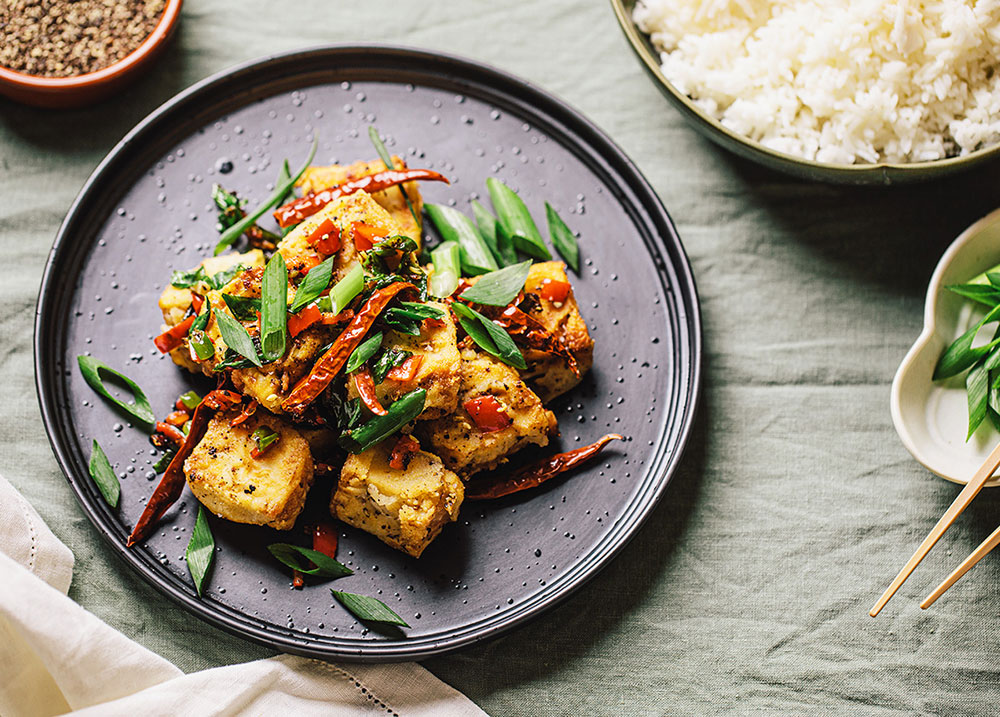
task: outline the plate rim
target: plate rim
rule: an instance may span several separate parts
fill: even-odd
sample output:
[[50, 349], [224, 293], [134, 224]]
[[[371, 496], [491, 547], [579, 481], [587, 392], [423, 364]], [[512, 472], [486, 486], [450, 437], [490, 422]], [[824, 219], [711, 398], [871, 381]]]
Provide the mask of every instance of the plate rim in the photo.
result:
[[[317, 45], [255, 58], [220, 70], [169, 98], [135, 125], [102, 159], [76, 196], [58, 230], [44, 268], [35, 308], [33, 355], [36, 394], [46, 434], [59, 467], [91, 524], [119, 557], [149, 585], [202, 620], [230, 633], [273, 649], [305, 656], [361, 662], [409, 661], [448, 653], [498, 636], [523, 625], [564, 602], [606, 567], [638, 532], [656, 508], [678, 468], [690, 438], [702, 398], [702, 325], [700, 303], [691, 264], [672, 220], [657, 192], [630, 158], [597, 125], [559, 97], [515, 75], [479, 61], [432, 50], [387, 43], [338, 43]], [[393, 642], [356, 641], [340, 648], [347, 640], [335, 637], [320, 645], [316, 634], [309, 643], [277, 631], [265, 622], [220, 603], [205, 604], [156, 574], [151, 553], [125, 548], [74, 476], [77, 468], [66, 441], [48, 385], [53, 368], [46, 365], [46, 324], [59, 319], [52, 305], [58, 303], [52, 290], [57, 259], [70, 248], [66, 239], [114, 163], [157, 122], [193, 97], [246, 71], [278, 63], [303, 62], [322, 54], [347, 55], [366, 52], [405, 56], [410, 60], [453, 63], [468, 72], [520, 87], [532, 99], [542, 100], [555, 110], [560, 121], [587, 134], [587, 148], [606, 160], [613, 160], [627, 175], [629, 187], [647, 201], [638, 206], [659, 212], [646, 222], [653, 228], [662, 221], [669, 230], [669, 237], [658, 236], [653, 257], [668, 263], [683, 285], [673, 287], [679, 300], [677, 314], [689, 333], [688, 385], [678, 387], [678, 401], [685, 406], [677, 426], [677, 440], [672, 449], [664, 453], [646, 493], [636, 493], [640, 514], [611, 528], [604, 547], [576, 561], [562, 576], [555, 592], [540, 592], [536, 600], [507, 613], [498, 621], [491, 617], [486, 630], [477, 621], [461, 626], [462, 634], [445, 637], [404, 638]]]

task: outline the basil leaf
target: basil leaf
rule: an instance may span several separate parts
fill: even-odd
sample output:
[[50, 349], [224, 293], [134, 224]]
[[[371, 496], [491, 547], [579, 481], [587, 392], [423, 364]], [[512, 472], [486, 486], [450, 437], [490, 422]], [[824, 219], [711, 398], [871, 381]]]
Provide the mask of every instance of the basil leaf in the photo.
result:
[[353, 574], [352, 570], [338, 561], [321, 552], [288, 543], [276, 543], [268, 546], [269, 552], [279, 561], [289, 567], [302, 573], [317, 577], [337, 578]]
[[982, 320], [953, 342], [940, 357], [931, 380], [941, 380], [957, 375], [973, 365], [983, 356], [987, 354], [1000, 344], [1000, 339], [995, 339], [985, 346], [972, 349], [972, 344], [978, 331], [985, 325], [1000, 318], [1000, 304], [988, 313]]
[[544, 260], [551, 259], [551, 255], [522, 199], [512, 190], [498, 179], [492, 177], [487, 179], [487, 187], [501, 227], [506, 236], [512, 240], [514, 247], [533, 257]]
[[505, 307], [515, 299], [524, 286], [532, 264], [531, 259], [484, 275], [478, 278], [475, 284], [463, 292], [460, 297], [468, 301], [481, 304]]
[[319, 405], [322, 415], [332, 430], [342, 432], [356, 426], [361, 418], [361, 403], [359, 398], [344, 400], [331, 385], [322, 395]]
[[[151, 427], [156, 423], [156, 419], [146, 395], [136, 383], [123, 374], [108, 366], [92, 356], [80, 355], [78, 359], [79, 368], [84, 378], [93, 390], [141, 422]], [[125, 402], [110, 393], [105, 386], [100, 374], [102, 372], [110, 374], [118, 379], [128, 387], [133, 396], [133, 402]]]
[[252, 213], [246, 215], [242, 219], [225, 230], [215, 248], [214, 255], [218, 255], [230, 246], [267, 211], [277, 204], [280, 199], [286, 196], [301, 176], [310, 165], [318, 147], [318, 137], [313, 143], [310, 153], [305, 162], [295, 175], [276, 187], [271, 196], [259, 207]]
[[287, 310], [294, 314], [320, 297], [329, 284], [332, 274], [335, 256], [331, 256], [321, 263], [311, 269], [296, 290], [293, 302]]
[[288, 282], [286, 262], [280, 253], [275, 253], [265, 268], [262, 276], [261, 293], [261, 328], [262, 354], [265, 362], [277, 361], [284, 355], [286, 347], [286, 324], [288, 308], [287, 299]]
[[173, 458], [177, 452], [177, 448], [167, 448], [161, 456], [153, 466], [153, 470], [158, 474], [166, 470]]
[[119, 482], [106, 455], [96, 440], [94, 440], [89, 465], [89, 472], [104, 499], [112, 508], [117, 507], [121, 491]]
[[392, 369], [401, 364], [407, 359], [412, 356], [411, 352], [392, 347], [385, 351], [379, 358], [372, 367], [372, 375], [374, 384], [378, 385], [382, 383], [387, 375]]
[[[380, 158], [389, 170], [396, 170], [390, 154], [379, 136], [377, 129], [373, 126], [369, 126], [369, 137]], [[418, 229], [420, 228], [421, 224], [409, 197], [401, 184], [400, 190]]]
[[457, 289], [461, 272], [460, 264], [461, 258], [461, 249], [458, 243], [449, 241], [441, 244], [430, 253], [434, 269], [429, 281], [429, 290], [432, 295], [441, 298], [449, 297]]
[[422, 319], [417, 319], [410, 316], [398, 309], [394, 307], [385, 311], [381, 317], [381, 321], [389, 328], [396, 332], [412, 336], [419, 336]]
[[224, 311], [216, 311], [215, 315], [222, 339], [228, 347], [251, 362], [255, 367], [262, 367], [261, 361], [257, 354], [257, 349], [245, 328], [239, 322]]
[[376, 416], [360, 426], [347, 431], [341, 436], [340, 445], [352, 453], [361, 453], [395, 433], [418, 416], [423, 410], [426, 398], [426, 389], [417, 389], [401, 397], [387, 408], [386, 416]]
[[476, 275], [496, 270], [498, 266], [488, 246], [470, 219], [454, 208], [435, 204], [425, 204], [424, 208], [445, 242], [454, 241], [461, 246], [461, 266], [466, 273]]
[[577, 238], [550, 204], [545, 202], [547, 220], [550, 236], [553, 245], [569, 266], [573, 269], [575, 273], [579, 274], [579, 249]]
[[217, 373], [227, 369], [242, 369], [257, 365], [252, 361], [244, 357], [240, 354], [227, 347], [222, 361], [218, 363], [214, 366], [213, 371]]
[[222, 298], [232, 313], [234, 317], [240, 321], [256, 321], [261, 308], [261, 302], [260, 298], [237, 296], [226, 294], [222, 294]]
[[221, 233], [239, 221], [245, 214], [243, 208], [246, 202], [238, 198], [236, 194], [225, 189], [219, 183], [214, 183], [211, 192], [211, 197], [219, 211], [216, 229]]
[[484, 315], [465, 305], [456, 302], [451, 306], [459, 316], [460, 324], [473, 340], [478, 345], [489, 354], [516, 368], [523, 369], [527, 367], [523, 355], [507, 332], [501, 327]]
[[358, 369], [370, 359], [380, 348], [383, 337], [382, 332], [377, 332], [359, 345], [352, 353], [349, 358], [345, 368], [346, 373], [352, 373]]
[[985, 305], [991, 308], [1000, 303], [1000, 290], [991, 285], [979, 284], [963, 284], [961, 285], [954, 285], [945, 287], [946, 289], [963, 297]]
[[401, 626], [410, 627], [404, 620], [381, 601], [375, 598], [331, 589], [333, 596], [353, 615], [360, 620]]
[[214, 559], [215, 543], [207, 518], [207, 512], [202, 505], [199, 505], [197, 517], [186, 549], [185, 558], [198, 595], [201, 596], [206, 577]]
[[228, 269], [225, 269], [215, 273], [209, 278], [208, 282], [211, 287], [216, 290], [220, 290], [232, 281], [238, 275], [247, 269], [241, 262]]
[[202, 265], [191, 271], [173, 271], [170, 282], [173, 287], [182, 289], [185, 288], [190, 288], [202, 282], [208, 284], [210, 279]]

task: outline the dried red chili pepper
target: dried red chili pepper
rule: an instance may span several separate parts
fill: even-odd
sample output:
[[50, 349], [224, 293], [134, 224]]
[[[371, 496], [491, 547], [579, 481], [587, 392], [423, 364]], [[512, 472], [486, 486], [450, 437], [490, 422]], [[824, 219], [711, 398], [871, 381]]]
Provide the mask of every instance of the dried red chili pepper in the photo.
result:
[[505, 428], [511, 425], [512, 420], [498, 400], [493, 395], [484, 395], [463, 403], [463, 407], [471, 416], [479, 429], [484, 432], [494, 432]]
[[623, 436], [616, 434], [607, 434], [594, 443], [571, 451], [554, 455], [535, 464], [523, 468], [507, 479], [484, 485], [476, 485], [476, 480], [465, 489], [465, 500], [479, 500], [499, 498], [517, 492], [535, 487], [555, 476], [574, 468], [600, 452], [610, 440], [624, 440]]
[[360, 398], [365, 407], [374, 414], [380, 416], [386, 415], [387, 411], [381, 404], [377, 395], [373, 378], [370, 369], [365, 365], [360, 368], [353, 373], [354, 381]]
[[175, 443], [179, 445], [183, 443], [185, 437], [182, 431], [174, 425], [163, 422], [156, 422], [155, 427], [155, 432], [163, 435]]
[[257, 401], [252, 400], [248, 403], [243, 405], [241, 413], [230, 421], [230, 427], [238, 426], [250, 418], [256, 411], [259, 405]]
[[388, 170], [346, 182], [338, 186], [312, 193], [280, 207], [273, 214], [280, 227], [284, 228], [299, 222], [321, 210], [324, 206], [335, 199], [361, 191], [372, 193], [413, 180], [437, 181], [450, 182], [440, 173], [427, 169], [408, 169], [404, 170]]
[[397, 441], [390, 455], [389, 466], [394, 469], [399, 470], [403, 470], [407, 468], [414, 455], [420, 451], [420, 444], [412, 435], [404, 434]]
[[322, 522], [315, 525], [312, 530], [313, 540], [312, 549], [321, 553], [335, 560], [338, 544], [338, 533], [336, 527], [330, 522]]
[[565, 302], [569, 294], [571, 287], [569, 282], [547, 278], [543, 280], [538, 288], [538, 293], [544, 298], [555, 303], [561, 303]]
[[422, 363], [424, 356], [417, 354], [409, 357], [402, 363], [394, 367], [386, 374], [386, 378], [401, 382], [406, 382], [414, 379]]
[[336, 253], [341, 248], [341, 234], [339, 229], [330, 218], [326, 218], [310, 235], [307, 240], [309, 244], [321, 253], [329, 255]]
[[575, 376], [579, 377], [580, 373], [576, 360], [560, 337], [556, 336], [537, 320], [519, 308], [514, 303], [498, 311], [485, 307], [484, 313], [507, 331], [515, 341], [528, 348], [555, 354], [563, 359]]
[[164, 354], [168, 353], [182, 345], [197, 315], [193, 314], [158, 336], [154, 339], [154, 343], [157, 349]]
[[316, 305], [309, 305], [302, 309], [297, 314], [289, 314], [287, 318], [287, 328], [290, 336], [294, 338], [300, 333], [314, 324], [322, 320], [323, 315]]
[[128, 548], [148, 536], [154, 525], [180, 496], [186, 483], [182, 465], [204, 435], [212, 415], [220, 409], [231, 407], [241, 400], [241, 396], [233, 391], [215, 390], [208, 394], [195, 409], [192, 419], [189, 432], [165, 471], [160, 482], [154, 491], [127, 541]]
[[407, 282], [395, 282], [374, 292], [329, 349], [319, 358], [308, 374], [299, 380], [282, 404], [282, 409], [289, 413], [299, 415], [321, 394], [343, 368], [350, 355], [363, 339], [375, 321], [391, 300], [403, 291], [408, 290], [416, 291], [416, 287]]

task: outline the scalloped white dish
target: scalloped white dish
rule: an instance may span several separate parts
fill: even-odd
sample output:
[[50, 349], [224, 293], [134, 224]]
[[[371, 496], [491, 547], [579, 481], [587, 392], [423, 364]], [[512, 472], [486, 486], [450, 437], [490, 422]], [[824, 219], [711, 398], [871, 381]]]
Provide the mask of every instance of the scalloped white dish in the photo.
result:
[[[969, 301], [946, 290], [946, 286], [966, 282], [1000, 262], [1000, 210], [996, 210], [970, 226], [952, 243], [940, 260], [931, 278], [926, 295], [923, 330], [901, 363], [894, 378], [891, 391], [891, 410], [894, 426], [904, 445], [917, 461], [938, 476], [963, 485], [982, 464], [999, 441], [1000, 437], [987, 420], [966, 442], [968, 414], [964, 375], [942, 382], [932, 382], [932, 375], [939, 357], [949, 344], [982, 318], [983, 312]], [[1000, 472], [985, 485], [1000, 486]]]

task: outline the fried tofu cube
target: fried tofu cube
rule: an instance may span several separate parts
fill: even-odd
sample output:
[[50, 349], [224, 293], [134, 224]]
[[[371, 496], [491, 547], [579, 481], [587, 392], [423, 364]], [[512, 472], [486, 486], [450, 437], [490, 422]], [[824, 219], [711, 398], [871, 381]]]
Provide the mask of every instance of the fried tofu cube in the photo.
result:
[[[371, 197], [389, 213], [400, 227], [402, 234], [411, 238], [420, 246], [421, 242], [422, 228], [420, 222], [422, 207], [422, 201], [417, 182], [411, 181], [396, 187], [372, 193]], [[305, 193], [314, 192], [340, 185], [345, 182], [371, 175], [386, 170], [386, 165], [378, 159], [371, 161], [363, 161], [348, 165], [315, 166], [307, 169], [297, 184]], [[392, 159], [395, 169], [406, 169], [406, 164], [400, 157], [393, 155]], [[406, 203], [401, 188], [408, 196], [413, 207], [412, 214]]]
[[[423, 322], [419, 337], [391, 331], [386, 334], [383, 346], [397, 348], [411, 353], [419, 366], [413, 378], [405, 381], [398, 380], [388, 377], [376, 387], [376, 393], [382, 405], [387, 406], [405, 394], [419, 388], [427, 390], [424, 410], [418, 420], [432, 420], [453, 412], [457, 407], [459, 390], [461, 382], [461, 358], [457, 345], [456, 327], [451, 313], [445, 305], [435, 302], [428, 302], [446, 313], [441, 320]], [[356, 398], [358, 393], [354, 380], [347, 378], [348, 398]]]
[[[234, 522], [269, 526], [281, 530], [290, 529], [304, 506], [307, 493], [313, 482], [314, 465], [308, 444], [301, 434], [279, 417], [259, 411], [237, 427], [230, 426], [230, 421], [240, 413], [235, 411], [216, 414], [210, 421], [205, 434], [184, 463], [186, 479], [193, 494], [208, 509], [218, 516]], [[279, 434], [280, 438], [256, 459], [250, 454], [256, 445], [251, 433], [261, 427], [265, 427]]]
[[395, 439], [390, 438], [362, 453], [349, 456], [342, 469], [338, 484], [332, 496], [330, 510], [335, 517], [373, 535], [387, 544], [418, 558], [448, 522], [456, 521], [464, 495], [464, 485], [457, 475], [446, 468], [440, 458], [423, 450], [414, 454], [406, 468], [397, 470], [388, 465]]
[[541, 290], [546, 281], [569, 283], [564, 262], [550, 261], [532, 264], [526, 282], [524, 291], [537, 294], [540, 310], [530, 314], [564, 343], [576, 360], [580, 376], [576, 375], [562, 358], [540, 351], [527, 350], [523, 351], [528, 368], [520, 374], [532, 387], [541, 399], [545, 403], [575, 387], [593, 364], [593, 342], [579, 308], [571, 287], [564, 301], [555, 302], [547, 298]]
[[[507, 457], [529, 444], [545, 446], [557, 429], [555, 414], [544, 408], [540, 399], [522, 380], [515, 369], [488, 355], [471, 348], [464, 348], [462, 352], [462, 381], [456, 413], [420, 424], [419, 429], [433, 451], [439, 455], [447, 466], [467, 478], [477, 472], [491, 469], [506, 461]], [[499, 430], [486, 431], [479, 428], [465, 407], [466, 402], [484, 396], [491, 396], [497, 400], [511, 421], [510, 425]]]

